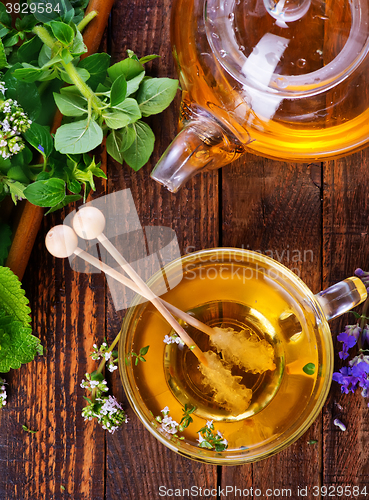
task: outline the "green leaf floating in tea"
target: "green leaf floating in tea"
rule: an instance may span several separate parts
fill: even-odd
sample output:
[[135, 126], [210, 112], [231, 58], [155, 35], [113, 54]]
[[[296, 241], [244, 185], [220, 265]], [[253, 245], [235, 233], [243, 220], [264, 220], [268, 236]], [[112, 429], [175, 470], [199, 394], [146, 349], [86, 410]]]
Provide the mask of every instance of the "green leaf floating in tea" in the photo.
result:
[[246, 329], [239, 332], [237, 332], [231, 328], [222, 328], [214, 327], [214, 333], [210, 338], [211, 343], [222, 355], [226, 363], [236, 365], [250, 373], [262, 373], [268, 370], [273, 370], [277, 367], [274, 362], [274, 352], [272, 347], [265, 339], [261, 340], [254, 336], [247, 335]]

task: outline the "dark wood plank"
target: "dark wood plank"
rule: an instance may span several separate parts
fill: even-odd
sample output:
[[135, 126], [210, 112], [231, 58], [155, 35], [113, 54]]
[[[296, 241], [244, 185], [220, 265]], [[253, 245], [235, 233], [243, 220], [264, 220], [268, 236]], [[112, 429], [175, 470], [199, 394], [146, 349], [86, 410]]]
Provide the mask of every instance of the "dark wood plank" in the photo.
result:
[[[314, 292], [319, 291], [321, 284], [321, 255], [320, 250], [321, 228], [321, 188], [320, 184], [321, 174], [320, 164], [300, 165], [281, 163], [248, 155], [222, 170], [223, 183], [222, 240], [223, 246], [234, 246], [262, 252], [281, 262], [299, 275]], [[309, 431], [290, 447], [276, 456], [255, 464], [223, 469], [222, 475], [222, 486], [235, 485], [247, 488], [259, 488], [265, 493], [267, 488], [275, 489], [290, 488], [294, 499], [297, 494], [298, 487], [310, 484], [319, 484], [322, 449], [321, 418], [318, 418]], [[318, 444], [313, 446], [307, 443], [312, 439], [318, 440]], [[291, 472], [291, 463], [294, 468]]]
[[[86, 371], [94, 370], [94, 362], [88, 357], [92, 344], [98, 340], [99, 332], [103, 331], [105, 319], [105, 302], [101, 299], [105, 293], [105, 282], [100, 275], [89, 276], [72, 272], [67, 261], [53, 259], [44, 249], [44, 234], [53, 225], [61, 222], [62, 214], [45, 218], [24, 279], [24, 283], [31, 301], [34, 334], [40, 338], [45, 350], [43, 356], [6, 376], [10, 392], [8, 404], [2, 413], [0, 439], [2, 470], [7, 472], [0, 477], [0, 498], [65, 498], [67, 493], [73, 498], [87, 499], [102, 498], [104, 490], [104, 433], [93, 423], [85, 424], [81, 415], [84, 391], [79, 385]], [[37, 434], [28, 434], [22, 430], [22, 424], [37, 430]]]
[[[149, 173], [177, 131], [180, 98], [179, 94], [174, 104], [158, 117], [153, 117], [148, 121], [156, 136], [155, 150], [147, 166], [135, 174], [126, 164], [122, 166], [109, 159], [109, 192], [130, 188], [142, 226], [165, 226], [175, 230], [182, 254], [203, 248], [217, 246], [219, 237], [218, 200], [218, 172], [198, 176], [175, 196], [149, 178]], [[106, 499], [157, 498], [159, 485], [169, 488], [189, 488], [193, 485], [215, 488], [217, 483], [216, 467], [200, 464], [180, 457], [167, 449], [153, 438], [128, 407], [118, 375], [114, 374], [112, 384], [114, 393], [120, 401], [124, 401], [129, 414], [129, 423], [112, 436], [107, 436], [107, 456]], [[169, 37], [169, 18], [171, 2], [167, 0], [163, 2], [142, 0], [129, 4], [122, 0], [116, 0], [111, 26], [112, 34], [112, 57], [114, 61], [125, 56], [126, 49], [132, 49], [140, 56], [153, 53], [162, 56], [147, 66], [149, 75], [176, 77], [172, 59]], [[122, 313], [116, 313], [110, 299], [107, 308], [107, 335], [111, 342], [121, 327]]]
[[[323, 274], [325, 287], [352, 275], [357, 267], [368, 268], [369, 257], [368, 240], [368, 226], [367, 222], [369, 213], [368, 194], [369, 185], [367, 175], [369, 164], [369, 150], [367, 149], [359, 153], [334, 161], [327, 162], [324, 166], [323, 253]], [[325, 485], [357, 486], [361, 489], [368, 485], [369, 473], [369, 466], [367, 450], [369, 441], [368, 414], [367, 401], [360, 395], [360, 391], [347, 395], [341, 394], [339, 384], [333, 382], [324, 414], [324, 424], [325, 448], [323, 467], [323, 481]], [[335, 348], [335, 368], [336, 372], [344, 363], [337, 357], [342, 345], [335, 341], [336, 335], [344, 329], [344, 325], [355, 323], [353, 315], [346, 315], [342, 318], [335, 320], [331, 325]], [[345, 423], [347, 429], [344, 433], [332, 423], [337, 416]], [[367, 486], [367, 496], [369, 491]]]

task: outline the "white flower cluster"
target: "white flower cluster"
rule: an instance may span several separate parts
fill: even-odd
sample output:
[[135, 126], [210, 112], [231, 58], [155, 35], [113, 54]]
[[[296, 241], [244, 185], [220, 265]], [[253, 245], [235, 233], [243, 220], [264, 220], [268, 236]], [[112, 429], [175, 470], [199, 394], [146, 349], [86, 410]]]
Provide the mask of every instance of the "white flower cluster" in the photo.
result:
[[159, 416], [155, 419], [161, 424], [160, 427], [161, 430], [169, 434], [176, 434], [178, 430], [179, 426], [179, 423], [172, 419], [173, 418], [169, 416], [169, 409], [167, 405], [162, 411], [161, 409], [161, 413], [163, 413], [163, 417]]
[[123, 422], [128, 423], [128, 417], [114, 396], [108, 395], [110, 396], [97, 397], [94, 403], [92, 402], [83, 409], [82, 414], [85, 421], [94, 419], [92, 418], [97, 418], [98, 423], [101, 424], [103, 429], [107, 430], [111, 433], [115, 432]]
[[[22, 150], [26, 146], [19, 134], [26, 132], [30, 126], [32, 122], [20, 106], [16, 100], [10, 99], [3, 100], [0, 96], [0, 156], [5, 159], [9, 158]], [[5, 97], [6, 88], [4, 82], [0, 82], [0, 92]]]
[[164, 343], [169, 344], [175, 343], [180, 345], [184, 345], [184, 344], [183, 340], [176, 334], [174, 333], [169, 336], [170, 335], [165, 335], [164, 339], [163, 340]]
[[0, 408], [1, 408], [6, 405], [7, 393], [6, 394], [5, 384], [2, 378], [0, 378]]
[[101, 381], [99, 380], [93, 380], [91, 379], [91, 375], [88, 373], [85, 374], [87, 380], [83, 379], [80, 385], [81, 387], [86, 389], [92, 391], [95, 389], [101, 392], [107, 392], [108, 390], [107, 383], [105, 379]]
[[114, 358], [112, 351], [108, 351], [108, 346], [106, 342], [103, 342], [100, 348], [95, 344], [93, 346], [94, 351], [91, 355], [92, 359], [96, 360], [96, 361], [100, 359], [100, 358], [104, 358], [107, 363], [109, 360], [108, 366], [108, 370], [111, 372], [115, 371], [118, 367], [117, 364], [118, 360], [115, 356]]

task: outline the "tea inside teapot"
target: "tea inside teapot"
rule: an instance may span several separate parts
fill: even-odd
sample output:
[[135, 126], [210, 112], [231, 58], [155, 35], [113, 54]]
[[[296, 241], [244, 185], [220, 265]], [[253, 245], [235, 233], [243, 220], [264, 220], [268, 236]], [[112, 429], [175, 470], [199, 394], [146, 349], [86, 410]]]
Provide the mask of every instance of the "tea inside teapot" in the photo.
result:
[[172, 40], [174, 56], [178, 67], [183, 95], [181, 122], [184, 131], [165, 153], [151, 176], [174, 191], [190, 177], [200, 170], [218, 168], [237, 158], [246, 151], [277, 159], [292, 161], [307, 161], [342, 156], [365, 146], [369, 138], [368, 52], [369, 16], [368, 1], [362, 0], [222, 0], [178, 0], [173, 4], [172, 21]]

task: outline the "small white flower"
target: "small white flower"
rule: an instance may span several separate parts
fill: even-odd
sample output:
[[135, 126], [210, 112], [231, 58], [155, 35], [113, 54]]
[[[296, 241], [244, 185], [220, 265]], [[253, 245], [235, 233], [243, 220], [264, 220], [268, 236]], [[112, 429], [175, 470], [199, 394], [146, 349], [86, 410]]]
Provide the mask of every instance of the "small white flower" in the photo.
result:
[[118, 367], [119, 366], [110, 363], [108, 366], [109, 373], [110, 372], [114, 372]]
[[213, 424], [213, 420], [209, 421], [207, 421], [206, 426], [210, 429], [212, 428]]
[[224, 438], [223, 437], [223, 436], [219, 430], [218, 429], [217, 434], [221, 439], [222, 437], [222, 439], [221, 443], [225, 445], [226, 446], [228, 445], [228, 441]]
[[204, 442], [202, 441], [206, 441], [205, 440], [199, 432], [198, 434], [199, 438], [197, 440], [199, 443]]
[[160, 411], [165, 415], [167, 415], [169, 412], [170, 411], [168, 406], [167, 406], [162, 410]]

